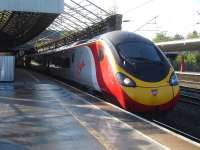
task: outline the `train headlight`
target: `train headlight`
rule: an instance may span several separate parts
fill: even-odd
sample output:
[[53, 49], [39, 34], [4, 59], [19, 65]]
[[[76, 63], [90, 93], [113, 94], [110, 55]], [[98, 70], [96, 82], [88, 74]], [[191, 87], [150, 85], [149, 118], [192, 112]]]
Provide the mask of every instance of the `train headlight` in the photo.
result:
[[171, 86], [175, 86], [179, 84], [178, 78], [177, 77], [175, 73], [173, 72], [170, 78], [170, 81], [169, 82]]
[[123, 73], [119, 73], [119, 71], [116, 76], [117, 76], [117, 78], [121, 85], [129, 87], [136, 87], [136, 83], [124, 74]]

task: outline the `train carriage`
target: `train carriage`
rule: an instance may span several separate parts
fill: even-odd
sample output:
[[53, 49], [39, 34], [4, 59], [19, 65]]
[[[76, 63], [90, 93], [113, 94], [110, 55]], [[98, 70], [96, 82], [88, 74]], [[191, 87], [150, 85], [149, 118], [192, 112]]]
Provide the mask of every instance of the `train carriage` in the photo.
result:
[[59, 52], [53, 54], [49, 53], [41, 55], [36, 55], [31, 58], [41, 66], [48, 68], [49, 72], [54, 75], [88, 86], [98, 91], [103, 92], [115, 97], [116, 102], [123, 108], [130, 111], [137, 111], [141, 112], [157, 110], [163, 111], [168, 110], [174, 107], [179, 96], [179, 87], [177, 78], [172, 67], [163, 53], [149, 40], [130, 32], [118, 31], [114, 31], [99, 36], [87, 41], [78, 42], [67, 47], [63, 47], [59, 48]]

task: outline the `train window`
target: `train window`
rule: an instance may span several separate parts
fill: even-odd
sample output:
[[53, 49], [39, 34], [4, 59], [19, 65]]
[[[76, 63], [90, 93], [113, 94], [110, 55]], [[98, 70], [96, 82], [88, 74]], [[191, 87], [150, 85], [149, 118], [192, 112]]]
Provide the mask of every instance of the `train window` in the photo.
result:
[[126, 42], [128, 43], [119, 44], [118, 46], [119, 52], [121, 56], [126, 58], [132, 61], [161, 61], [161, 59], [158, 51], [154, 45], [152, 45], [140, 42]]
[[104, 55], [103, 48], [99, 48], [98, 57], [99, 61], [102, 61], [104, 57]]

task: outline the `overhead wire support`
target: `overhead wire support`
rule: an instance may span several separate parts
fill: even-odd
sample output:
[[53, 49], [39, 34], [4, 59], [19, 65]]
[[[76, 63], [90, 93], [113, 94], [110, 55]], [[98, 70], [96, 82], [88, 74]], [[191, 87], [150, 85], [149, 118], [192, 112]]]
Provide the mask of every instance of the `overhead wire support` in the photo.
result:
[[134, 29], [135, 32], [140, 30], [142, 28], [148, 24], [152, 21], [156, 19], [158, 16], [159, 15], [155, 16], [143, 24], [135, 30]]

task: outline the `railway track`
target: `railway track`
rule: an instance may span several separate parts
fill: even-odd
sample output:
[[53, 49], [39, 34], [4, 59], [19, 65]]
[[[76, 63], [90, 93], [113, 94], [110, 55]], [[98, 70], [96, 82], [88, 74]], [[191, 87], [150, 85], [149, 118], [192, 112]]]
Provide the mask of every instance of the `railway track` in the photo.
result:
[[200, 90], [198, 89], [192, 88], [181, 86], [181, 100], [179, 101], [184, 102], [190, 104], [197, 105], [195, 106], [200, 106]]
[[193, 72], [176, 72], [178, 77], [180, 81], [181, 89], [181, 98], [180, 102], [182, 102], [198, 106], [200, 106], [200, 91], [199, 87], [200, 83], [200, 73], [196, 72], [197, 73]]

